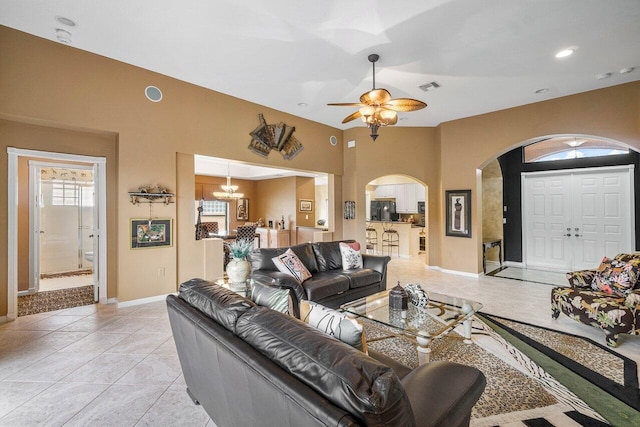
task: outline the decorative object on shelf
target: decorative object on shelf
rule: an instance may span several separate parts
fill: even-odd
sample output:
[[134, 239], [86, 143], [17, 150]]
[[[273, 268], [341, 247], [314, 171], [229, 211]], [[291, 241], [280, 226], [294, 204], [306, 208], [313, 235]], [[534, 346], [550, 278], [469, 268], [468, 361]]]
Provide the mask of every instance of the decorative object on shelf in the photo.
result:
[[289, 126], [281, 122], [277, 125], [271, 125], [267, 124], [262, 114], [258, 114], [260, 125], [250, 133], [252, 139], [248, 148], [253, 152], [261, 156], [266, 158], [272, 150], [279, 151], [285, 160], [290, 160], [296, 156], [303, 148], [302, 144], [292, 135], [296, 127]]
[[392, 288], [389, 293], [389, 308], [392, 310], [407, 310], [408, 306], [408, 295], [404, 288], [401, 287], [399, 280], [396, 287]]
[[429, 301], [429, 297], [427, 293], [422, 289], [420, 284], [407, 284], [405, 289], [408, 294], [409, 299], [412, 305], [418, 308], [425, 308]]
[[240, 285], [245, 284], [249, 276], [251, 269], [251, 264], [245, 259], [247, 255], [253, 248], [253, 240], [239, 239], [228, 244], [231, 253], [233, 258], [227, 265], [226, 270], [230, 282], [235, 285]]
[[464, 237], [471, 238], [471, 190], [445, 190], [446, 219], [446, 236]]
[[156, 186], [140, 186], [137, 191], [130, 192], [128, 193], [131, 199], [131, 204], [148, 203], [162, 203], [166, 204], [173, 203], [172, 199], [176, 194], [171, 193], [164, 187], [158, 185]]
[[204, 201], [205, 200], [201, 199], [198, 206], [197, 211], [198, 211], [197, 220], [195, 227], [195, 236], [196, 240], [201, 240], [204, 236], [203, 237], [201, 231], [202, 227], [201, 225], [202, 223], [201, 218], [203, 210], [203, 205]]
[[249, 218], [249, 199], [247, 198], [239, 198], [238, 200], [237, 198], [236, 213], [236, 219], [239, 220], [243, 220], [247, 221]]
[[299, 211], [302, 212], [312, 212], [313, 210], [313, 202], [312, 200], [304, 199], [300, 199], [299, 202]]
[[344, 204], [344, 219], [350, 220], [351, 219], [355, 219], [355, 201], [345, 201]]
[[131, 219], [131, 224], [130, 229], [131, 249], [135, 249], [161, 247], [169, 247], [173, 245], [172, 226], [172, 218], [159, 219]]
[[286, 229], [285, 226], [284, 216], [282, 216], [281, 221], [278, 222], [279, 228], [280, 230], [284, 230]]
[[264, 220], [261, 218], [259, 218], [257, 222], [257, 227], [262, 228], [265, 226]]
[[237, 185], [231, 185], [231, 179], [230, 175], [229, 162], [227, 168], [226, 185], [221, 185], [223, 192], [213, 192], [213, 197], [220, 199], [236, 199], [241, 198], [245, 195], [242, 193], [237, 193], [238, 187]]
[[359, 110], [346, 117], [342, 122], [343, 124], [358, 118], [362, 119], [370, 130], [370, 136], [375, 141], [378, 136], [377, 132], [380, 126], [396, 125], [398, 119], [397, 112], [408, 112], [422, 109], [428, 106], [427, 104], [418, 100], [407, 98], [400, 98], [392, 99], [390, 93], [385, 89], [376, 89], [375, 84], [375, 63], [379, 60], [379, 55], [375, 54], [370, 54], [367, 59], [372, 63], [373, 71], [373, 86], [372, 90], [360, 96], [360, 103], [330, 103], [329, 106], [355, 106], [360, 107]]

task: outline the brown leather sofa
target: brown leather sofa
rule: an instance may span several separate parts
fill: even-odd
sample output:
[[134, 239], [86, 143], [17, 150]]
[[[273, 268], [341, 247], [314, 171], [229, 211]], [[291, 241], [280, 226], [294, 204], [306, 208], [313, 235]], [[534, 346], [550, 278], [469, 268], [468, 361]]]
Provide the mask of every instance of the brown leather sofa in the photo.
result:
[[[313, 276], [300, 284], [292, 277], [279, 271], [271, 259], [286, 252], [288, 248], [261, 248], [253, 251], [246, 257], [252, 266], [251, 277], [263, 280], [274, 279], [274, 286], [290, 289], [295, 313], [298, 313], [298, 305], [300, 300], [309, 300], [317, 302], [327, 307], [336, 308], [344, 303], [382, 291], [386, 290], [387, 276], [387, 265], [390, 260], [390, 256], [379, 256], [363, 254], [363, 268], [347, 270], [343, 269], [339, 241], [300, 244], [290, 247]], [[343, 242], [353, 243], [352, 239]]]
[[468, 426], [472, 408], [483, 392], [486, 382], [484, 375], [475, 368], [450, 362], [435, 362], [421, 366], [413, 370], [373, 351], [368, 355], [335, 339], [292, 317], [255, 304], [250, 300], [214, 284], [196, 278], [181, 285], [177, 296], [167, 296], [169, 317], [188, 393], [195, 403], [200, 403], [218, 427], [287, 426]]

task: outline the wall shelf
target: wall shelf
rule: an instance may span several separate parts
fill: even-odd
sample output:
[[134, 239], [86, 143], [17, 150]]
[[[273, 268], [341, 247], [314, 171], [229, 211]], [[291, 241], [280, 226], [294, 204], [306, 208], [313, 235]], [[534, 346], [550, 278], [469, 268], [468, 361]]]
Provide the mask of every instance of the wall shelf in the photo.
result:
[[170, 199], [176, 195], [172, 193], [157, 193], [135, 192], [128, 192], [131, 199], [131, 203], [135, 205], [141, 203], [163, 203], [167, 205], [171, 203], [175, 203]]

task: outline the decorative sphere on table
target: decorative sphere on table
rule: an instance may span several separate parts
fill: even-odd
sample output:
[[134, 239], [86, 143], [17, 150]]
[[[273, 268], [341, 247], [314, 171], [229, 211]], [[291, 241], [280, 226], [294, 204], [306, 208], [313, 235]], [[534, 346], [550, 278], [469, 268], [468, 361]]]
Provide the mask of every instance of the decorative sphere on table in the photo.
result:
[[471, 305], [467, 303], [463, 303], [465, 304], [462, 304], [461, 309], [464, 314], [468, 314], [472, 312], [473, 310]]

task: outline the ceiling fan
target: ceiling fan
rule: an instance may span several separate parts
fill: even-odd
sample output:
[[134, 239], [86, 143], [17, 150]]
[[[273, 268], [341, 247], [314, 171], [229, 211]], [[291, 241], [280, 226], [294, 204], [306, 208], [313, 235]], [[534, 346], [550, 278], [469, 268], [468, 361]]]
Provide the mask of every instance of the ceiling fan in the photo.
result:
[[407, 112], [419, 110], [427, 107], [427, 104], [418, 100], [407, 98], [395, 98], [394, 100], [388, 90], [382, 88], [376, 89], [375, 84], [375, 64], [379, 58], [379, 54], [370, 54], [367, 59], [373, 64], [373, 86], [372, 90], [361, 95], [359, 103], [329, 103], [328, 106], [359, 106], [359, 110], [346, 117], [341, 123], [347, 123], [355, 119], [360, 118], [366, 123], [371, 132], [370, 136], [375, 141], [378, 136], [377, 132], [380, 126], [396, 125], [398, 119], [397, 112]]

